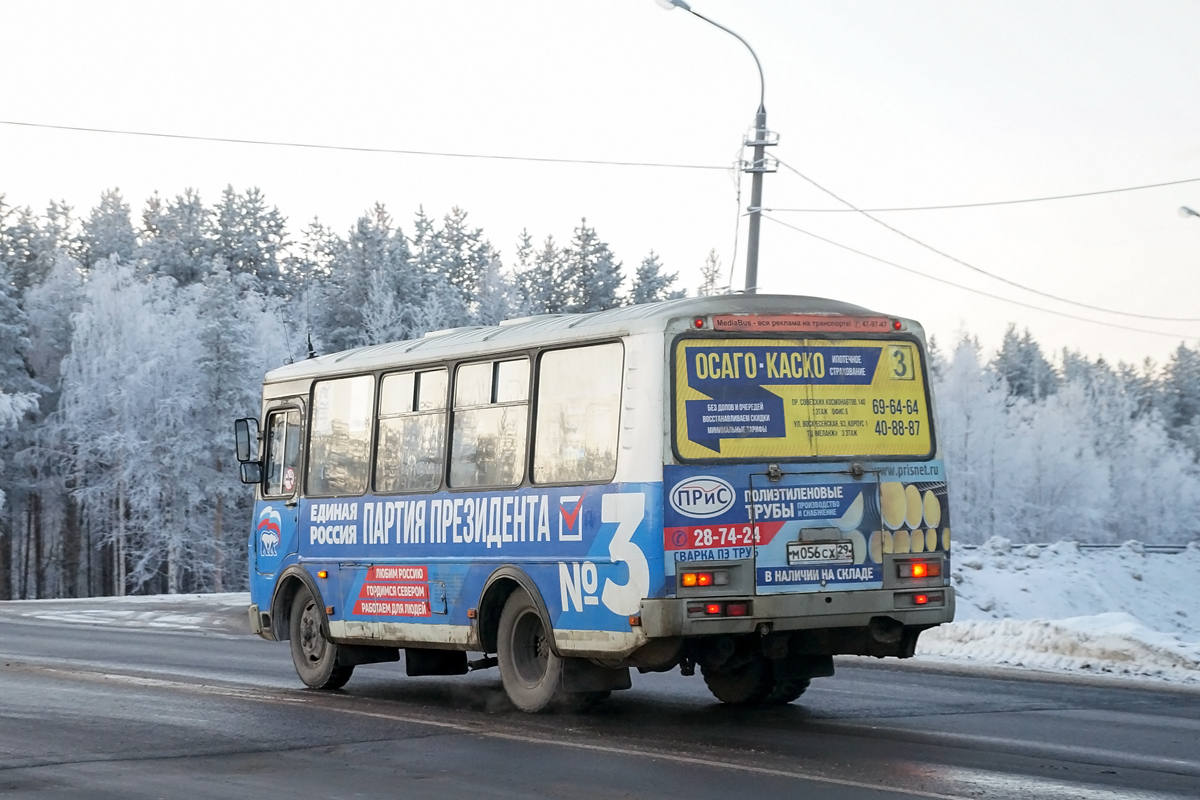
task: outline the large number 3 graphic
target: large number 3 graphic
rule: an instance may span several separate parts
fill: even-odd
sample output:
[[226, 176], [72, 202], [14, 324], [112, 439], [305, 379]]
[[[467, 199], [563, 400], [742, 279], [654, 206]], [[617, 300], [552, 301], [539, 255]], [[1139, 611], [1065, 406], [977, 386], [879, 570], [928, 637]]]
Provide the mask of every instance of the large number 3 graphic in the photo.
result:
[[613, 613], [624, 616], [639, 613], [641, 600], [648, 594], [650, 584], [649, 565], [643, 552], [632, 540], [645, 515], [645, 496], [641, 493], [605, 494], [602, 498], [602, 524], [616, 523], [617, 527], [609, 546], [609, 553], [613, 560], [627, 564], [629, 574], [627, 583], [619, 585], [606, 577], [601, 597], [603, 603]]

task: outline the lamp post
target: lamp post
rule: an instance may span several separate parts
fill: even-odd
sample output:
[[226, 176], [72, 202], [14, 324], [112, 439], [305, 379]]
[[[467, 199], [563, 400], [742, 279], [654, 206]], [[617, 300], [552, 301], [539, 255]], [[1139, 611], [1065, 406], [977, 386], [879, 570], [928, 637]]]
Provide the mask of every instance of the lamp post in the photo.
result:
[[677, 7], [731, 35], [744, 45], [754, 59], [760, 78], [760, 98], [752, 136], [744, 140], [744, 145], [753, 148], [753, 160], [740, 164], [741, 171], [752, 174], [751, 196], [748, 211], [749, 217], [745, 279], [745, 294], [757, 293], [758, 258], [762, 203], [762, 182], [764, 173], [776, 170], [765, 158], [765, 148], [777, 144], [779, 137], [768, 130], [765, 106], [765, 81], [761, 64], [756, 53], [746, 40], [734, 31], [693, 10], [685, 0], [655, 0], [662, 7], [671, 10]]

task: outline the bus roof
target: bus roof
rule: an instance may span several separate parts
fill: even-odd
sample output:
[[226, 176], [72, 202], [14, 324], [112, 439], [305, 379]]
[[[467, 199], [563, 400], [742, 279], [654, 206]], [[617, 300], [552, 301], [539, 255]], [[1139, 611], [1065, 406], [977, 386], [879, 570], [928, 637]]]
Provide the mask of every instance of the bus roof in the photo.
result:
[[623, 335], [664, 331], [671, 320], [719, 313], [796, 314], [837, 314], [859, 316], [878, 314], [860, 306], [824, 298], [788, 295], [755, 295], [734, 294], [682, 299], [620, 307], [605, 311], [582, 314], [550, 314], [506, 321], [497, 326], [475, 326], [428, 333], [425, 337], [359, 348], [303, 360], [272, 370], [266, 374], [265, 383], [308, 379], [432, 362], [465, 354], [482, 355], [529, 347]]

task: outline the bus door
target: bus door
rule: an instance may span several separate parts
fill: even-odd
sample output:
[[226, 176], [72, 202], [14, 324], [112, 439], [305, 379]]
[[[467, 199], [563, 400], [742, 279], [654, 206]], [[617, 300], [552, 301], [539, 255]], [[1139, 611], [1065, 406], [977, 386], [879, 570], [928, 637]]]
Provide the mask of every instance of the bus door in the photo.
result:
[[255, 568], [260, 575], [271, 575], [277, 572], [284, 559], [297, 550], [298, 542], [297, 534], [301, 437], [301, 411], [294, 407], [272, 409], [267, 415], [264, 435], [265, 447], [262, 499], [257, 503], [254, 533], [254, 545]]
[[751, 518], [759, 540], [753, 554], [756, 594], [775, 594], [881, 588], [883, 575], [880, 539], [880, 473], [854, 464], [841, 470], [820, 472], [789, 472], [772, 465], [767, 472], [750, 474]]

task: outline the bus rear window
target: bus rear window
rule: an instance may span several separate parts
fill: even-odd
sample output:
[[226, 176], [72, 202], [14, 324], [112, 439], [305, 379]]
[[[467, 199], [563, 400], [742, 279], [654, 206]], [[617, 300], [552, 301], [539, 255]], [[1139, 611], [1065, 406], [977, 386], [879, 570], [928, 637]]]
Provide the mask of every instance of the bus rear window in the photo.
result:
[[675, 443], [678, 454], [685, 460], [883, 457], [925, 458], [933, 453], [922, 351], [916, 341], [871, 339], [834, 340], [810, 338], [778, 339], [723, 338], [678, 340], [675, 351]]

